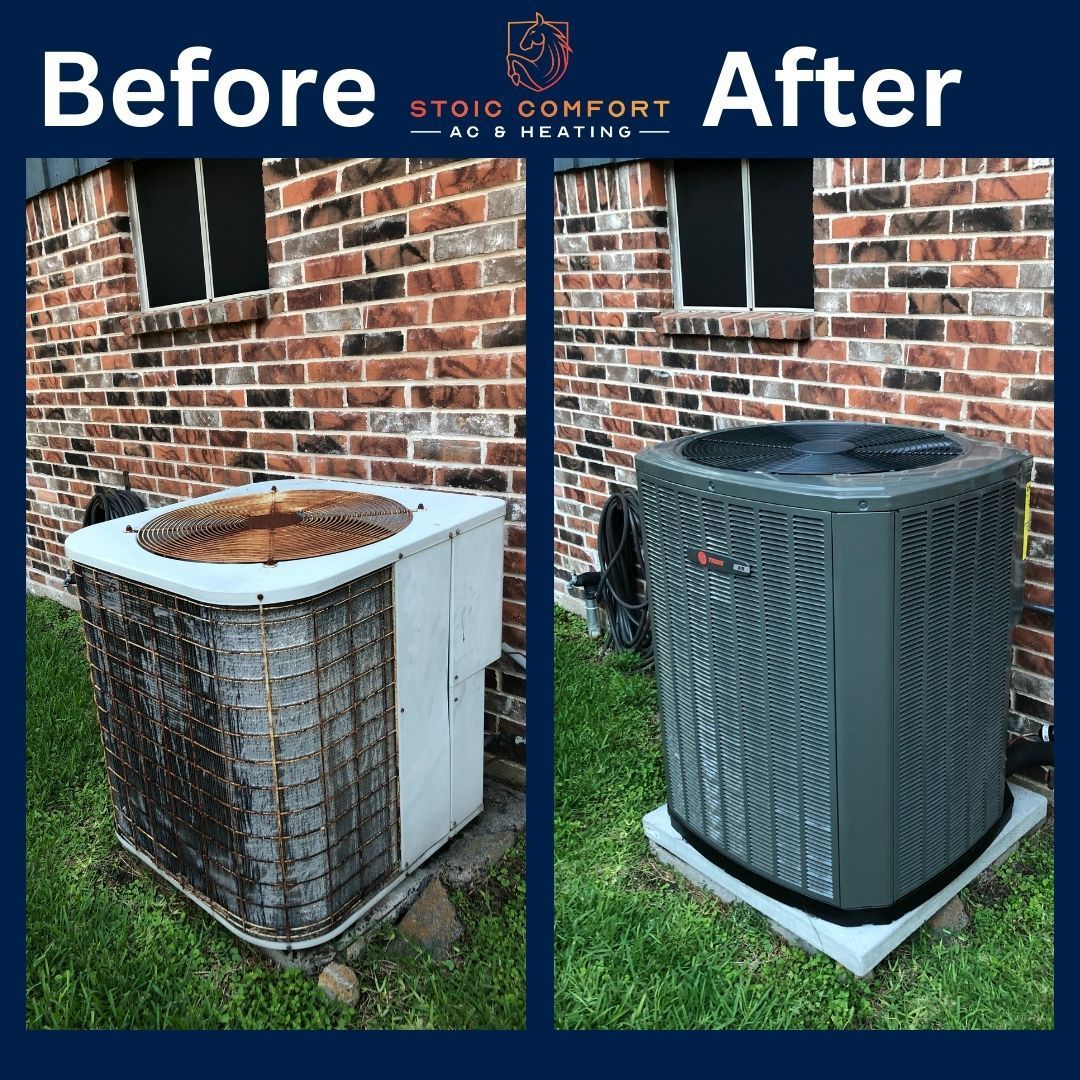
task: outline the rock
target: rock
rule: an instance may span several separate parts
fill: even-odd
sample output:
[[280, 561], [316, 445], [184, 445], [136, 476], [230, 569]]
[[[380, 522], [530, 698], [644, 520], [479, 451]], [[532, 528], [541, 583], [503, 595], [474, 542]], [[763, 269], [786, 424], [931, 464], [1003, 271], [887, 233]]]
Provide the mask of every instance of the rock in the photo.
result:
[[350, 967], [337, 963], [330, 963], [321, 972], [318, 981], [319, 987], [330, 997], [340, 1001], [349, 1006], [355, 1006], [359, 999], [359, 987], [356, 974]]
[[518, 790], [524, 791], [526, 784], [526, 771], [524, 766], [519, 763], [489, 755], [485, 755], [484, 772], [485, 777], [508, 785]]
[[929, 920], [927, 926], [930, 933], [938, 939], [943, 940], [956, 936], [969, 926], [971, 921], [962, 901], [958, 896], [953, 898]]
[[438, 878], [433, 877], [398, 925], [400, 932], [410, 941], [440, 960], [447, 957], [453, 944], [462, 936], [463, 929], [443, 884]]
[[445, 866], [445, 875], [449, 883], [454, 886], [469, 884], [485, 876], [489, 869], [501, 860], [514, 844], [518, 835], [514, 831], [507, 830], [488, 833], [467, 831], [458, 838], [447, 852]]

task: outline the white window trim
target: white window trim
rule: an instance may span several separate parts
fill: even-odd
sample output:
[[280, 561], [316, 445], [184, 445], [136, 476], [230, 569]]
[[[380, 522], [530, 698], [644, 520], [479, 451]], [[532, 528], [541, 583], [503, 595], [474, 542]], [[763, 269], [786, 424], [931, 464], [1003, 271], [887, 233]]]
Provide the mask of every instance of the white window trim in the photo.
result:
[[209, 232], [209, 224], [206, 205], [205, 184], [202, 158], [195, 158], [194, 162], [198, 211], [199, 217], [200, 235], [203, 257], [205, 288], [208, 300], [214, 300], [213, 277], [210, 253]]
[[677, 201], [675, 182], [675, 160], [668, 160], [666, 170], [669, 231], [671, 249], [674, 303], [677, 310], [686, 311], [713, 311], [737, 313], [747, 311], [781, 311], [794, 314], [814, 314], [815, 308], [788, 307], [759, 309], [755, 306], [753, 264], [752, 212], [749, 171], [750, 159], [741, 157], [742, 203], [747, 304], [741, 306], [719, 305], [696, 308], [688, 307], [684, 302], [679, 237]]
[[259, 289], [219, 296], [214, 295], [209, 239], [209, 226], [206, 206], [203, 158], [195, 158], [196, 189], [206, 297], [176, 303], [150, 306], [147, 284], [136, 188], [134, 177], [133, 160], [125, 160], [125, 183], [127, 192], [131, 232], [136, 264], [136, 273], [142, 312], [147, 313], [170, 310], [176, 308], [212, 303], [217, 301], [263, 295], [266, 290]]

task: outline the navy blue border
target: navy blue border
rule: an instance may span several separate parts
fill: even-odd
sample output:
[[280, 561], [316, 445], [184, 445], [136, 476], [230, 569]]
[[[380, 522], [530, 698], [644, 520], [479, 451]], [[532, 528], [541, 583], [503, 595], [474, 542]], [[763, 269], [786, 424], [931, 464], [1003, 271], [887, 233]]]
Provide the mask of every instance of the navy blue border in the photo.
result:
[[[552, 354], [551, 159], [556, 156], [855, 156], [1053, 154], [1076, 124], [1072, 20], [1056, 23], [1050, 9], [993, 5], [928, 7], [728, 5], [713, 9], [679, 0], [652, 9], [541, 3], [545, 15], [571, 20], [574, 55], [556, 97], [667, 98], [671, 103], [671, 136], [612, 141], [530, 142], [487, 135], [466, 144], [443, 137], [408, 135], [407, 103], [416, 97], [522, 98], [505, 80], [505, 20], [530, 18], [536, 3], [468, 3], [234, 9], [191, 1], [175, 9], [61, 3], [20, 10], [10, 26], [3, 78], [12, 157], [2, 180], [12, 212], [11, 260], [4, 263], [12, 343], [2, 434], [12, 464], [23, 425], [14, 369], [22, 344], [15, 341], [16, 241], [19, 157], [91, 155], [495, 155], [528, 157], [527, 492], [531, 513], [527, 567], [529, 681], [528, 1030], [525, 1034], [365, 1035], [360, 1046], [273, 1034], [235, 1039], [214, 1035], [126, 1034], [124, 1039], [148, 1040], [146, 1056], [120, 1063], [164, 1075], [238, 1064], [254, 1068], [253, 1048], [271, 1047], [279, 1068], [290, 1058], [321, 1071], [340, 1053], [347, 1068], [533, 1071], [565, 1067], [644, 1069], [650, 1058], [683, 1068], [734, 1068], [731, 1041], [719, 1060], [672, 1057], [708, 1035], [563, 1035], [552, 1032], [552, 647], [551, 612]], [[357, 130], [340, 129], [307, 110], [299, 128], [229, 129], [203, 113], [190, 130], [167, 123], [138, 131], [106, 119], [91, 128], [43, 129], [40, 70], [43, 49], [82, 49], [98, 57], [103, 77], [139, 65], [167, 72], [179, 49], [195, 43], [214, 47], [213, 67], [253, 67], [269, 75], [285, 67], [364, 68], [377, 85], [376, 121]], [[745, 116], [733, 116], [717, 130], [700, 125], [725, 50], [749, 50], [762, 76], [773, 69], [787, 47], [806, 43], [865, 74], [878, 68], [963, 68], [963, 84], [946, 97], [943, 126], [829, 128], [815, 111], [808, 91], [798, 127], [755, 128]], [[1034, 1072], [1054, 1068], [1049, 1046], [1071, 1039], [1072, 977], [1057, 981], [1062, 1030], [1049, 1036], [986, 1034], [959, 1042], [924, 1033], [868, 1060], [875, 1072], [911, 1072], [907, 1055], [924, 1054], [934, 1038], [934, 1064], [1003, 1067], [1011, 1062]], [[67, 1059], [85, 1069], [90, 1032], [58, 1036], [23, 1032], [23, 905], [18, 872], [8, 872], [5, 1019], [8, 1030], [32, 1041], [37, 1067]], [[1056, 154], [1060, 291], [1066, 298], [1059, 397], [1069, 403], [1076, 386], [1071, 329], [1077, 156]], [[1075, 589], [1069, 542], [1074, 489], [1075, 433], [1067, 421], [1058, 435], [1058, 530], [1065, 542], [1058, 568], [1058, 648], [1068, 660], [1074, 638], [1068, 598]], [[761, 1033], [755, 1040], [755, 1067], [835, 1070], [840, 1050], [867, 1044], [830, 1040], [815, 1060], [797, 1036]], [[1056, 800], [1059, 826], [1070, 845], [1073, 816], [1069, 780], [1072, 726], [1067, 718], [1057, 739], [1065, 783]], [[7, 822], [22, 822], [22, 770], [17, 738], [5, 757]], [[20, 608], [22, 551], [16, 527], [5, 532], [9, 611]], [[11, 698], [23, 684], [23, 641], [14, 631], [2, 656]], [[1055, 943], [1061, 969], [1069, 974], [1075, 959], [1075, 929], [1063, 918]], [[161, 1038], [195, 1040], [203, 1056], [161, 1055]], [[22, 866], [18, 825], [8, 824], [8, 867]], [[1062, 911], [1070, 904], [1071, 860], [1060, 859]], [[469, 1044], [467, 1059], [447, 1055], [447, 1039]], [[1068, 706], [1071, 688], [1068, 662], [1058, 691]], [[217, 1038], [212, 1059], [204, 1054], [208, 1038]]]

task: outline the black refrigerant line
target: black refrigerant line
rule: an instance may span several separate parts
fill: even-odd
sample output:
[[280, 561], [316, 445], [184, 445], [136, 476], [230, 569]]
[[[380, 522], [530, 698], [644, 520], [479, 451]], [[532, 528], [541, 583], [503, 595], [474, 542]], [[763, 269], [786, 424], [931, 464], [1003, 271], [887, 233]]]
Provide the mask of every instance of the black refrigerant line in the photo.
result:
[[[147, 507], [141, 496], [130, 488], [126, 471], [124, 475], [125, 487], [121, 489], [100, 488], [92, 497], [85, 510], [82, 523], [83, 527], [117, 519], [145, 511]], [[64, 578], [64, 587], [69, 592], [73, 592], [75, 587], [75, 577], [73, 572], [69, 572]]]
[[640, 511], [636, 493], [631, 490], [617, 490], [605, 502], [598, 525], [597, 547], [599, 570], [576, 575], [567, 586], [581, 589], [588, 607], [598, 601], [607, 613], [608, 633], [612, 644], [619, 650], [637, 652], [648, 667], [653, 660], [647, 583], [643, 558]]
[[83, 527], [139, 513], [147, 509], [145, 502], [139, 494], [131, 489], [128, 471], [123, 472], [124, 488], [120, 489], [99, 488], [92, 497], [85, 511], [82, 523]]
[[101, 489], [93, 495], [84, 513], [83, 526], [92, 525], [142, 512], [146, 509], [146, 505], [137, 493], [129, 489]]

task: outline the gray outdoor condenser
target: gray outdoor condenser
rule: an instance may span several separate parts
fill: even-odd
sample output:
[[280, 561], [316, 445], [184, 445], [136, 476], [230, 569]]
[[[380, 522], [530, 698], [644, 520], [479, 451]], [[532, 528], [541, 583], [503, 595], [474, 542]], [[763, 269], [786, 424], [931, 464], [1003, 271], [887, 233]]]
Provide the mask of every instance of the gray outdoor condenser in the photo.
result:
[[1031, 457], [1012, 448], [929, 430], [881, 424], [798, 422], [735, 428], [678, 439], [640, 452], [637, 469], [670, 815], [679, 832], [715, 861], [780, 898], [849, 921], [887, 921], [987, 845], [1007, 815], [1005, 766], [1012, 628], [1020, 614]]

